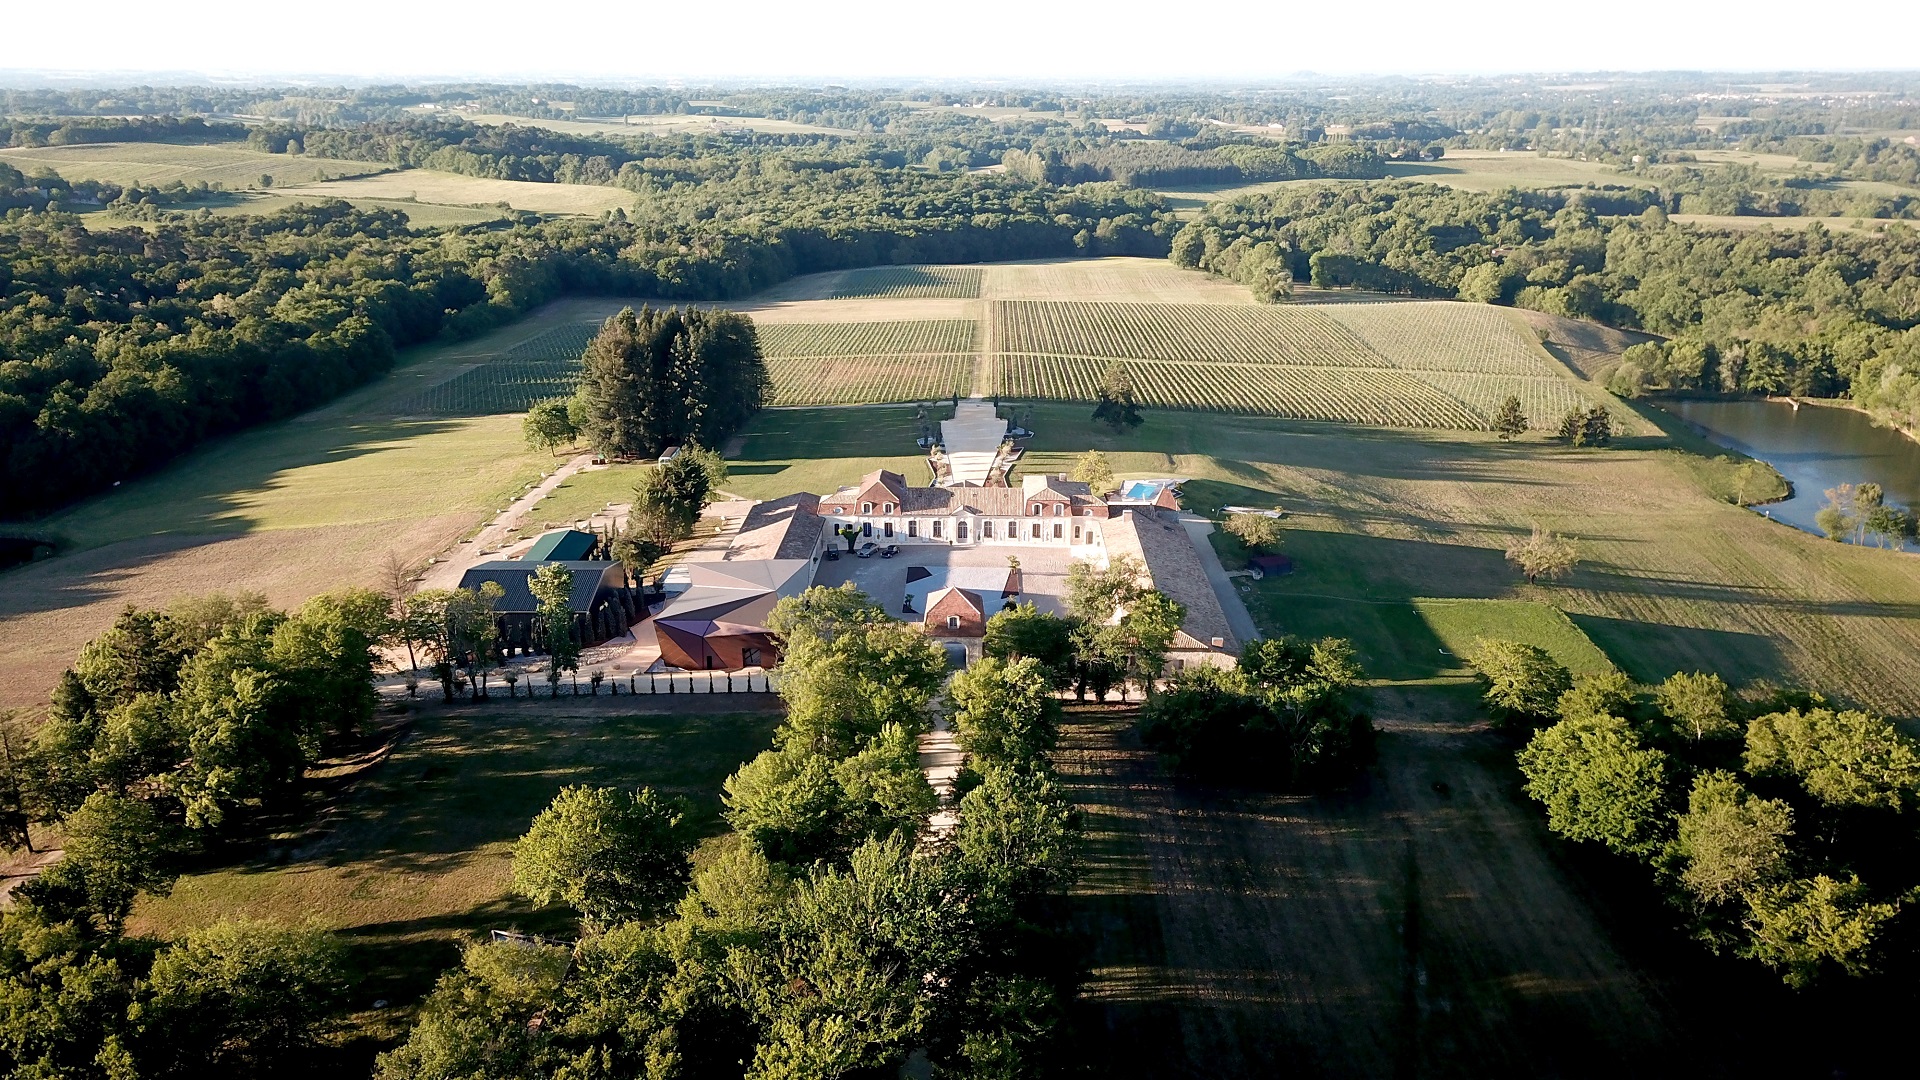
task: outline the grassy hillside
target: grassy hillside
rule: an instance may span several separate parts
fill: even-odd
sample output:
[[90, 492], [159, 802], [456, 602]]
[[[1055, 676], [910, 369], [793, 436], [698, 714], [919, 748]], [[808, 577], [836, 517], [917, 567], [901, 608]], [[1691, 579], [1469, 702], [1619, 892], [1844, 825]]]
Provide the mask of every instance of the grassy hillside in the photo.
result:
[[237, 146], [126, 142], [113, 142], [0, 150], [0, 159], [28, 174], [51, 170], [70, 180], [93, 180], [124, 185], [165, 185], [178, 181], [191, 185], [202, 183], [231, 190], [258, 188], [262, 176], [271, 176], [273, 185], [284, 186], [385, 171], [389, 166], [377, 163], [267, 153]]
[[635, 194], [615, 187], [489, 179], [421, 169], [409, 169], [350, 179], [306, 184], [282, 192], [296, 197], [323, 198], [404, 200], [456, 206], [486, 206], [503, 202], [515, 209], [540, 213], [598, 215], [616, 208], [632, 208]]

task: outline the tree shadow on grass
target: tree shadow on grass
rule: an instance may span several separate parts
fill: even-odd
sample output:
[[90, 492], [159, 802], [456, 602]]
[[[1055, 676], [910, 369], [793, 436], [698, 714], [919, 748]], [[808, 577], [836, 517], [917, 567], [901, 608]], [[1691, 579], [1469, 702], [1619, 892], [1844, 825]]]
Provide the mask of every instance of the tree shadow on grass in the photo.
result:
[[1570, 619], [1632, 678], [1643, 683], [1656, 683], [1681, 670], [1713, 671], [1736, 684], [1764, 678], [1777, 678], [1786, 665], [1775, 642], [1766, 636], [1735, 631], [1696, 628], [1591, 615], [1569, 614]]
[[[256, 498], [289, 484], [288, 474], [305, 467], [348, 461], [374, 454], [410, 440], [443, 433], [457, 426], [455, 421], [379, 420], [332, 427], [310, 425], [294, 429], [282, 423], [215, 441], [159, 471], [54, 515], [36, 527], [62, 538], [62, 554], [12, 568], [0, 576], [0, 618], [86, 606], [114, 595], [113, 583], [135, 569], [176, 554], [256, 532], [255, 523], [248, 515]], [[136, 533], [126, 539], [95, 543], [102, 535]]]

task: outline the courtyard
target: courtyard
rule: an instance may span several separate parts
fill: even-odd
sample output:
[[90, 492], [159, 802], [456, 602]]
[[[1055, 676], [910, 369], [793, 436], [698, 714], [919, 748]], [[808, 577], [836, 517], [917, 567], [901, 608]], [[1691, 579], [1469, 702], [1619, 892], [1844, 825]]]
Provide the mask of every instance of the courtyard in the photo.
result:
[[914, 615], [902, 616], [900, 610], [910, 567], [965, 569], [970, 568], [993, 569], [1007, 567], [1009, 555], [1019, 559], [1022, 582], [1021, 601], [1033, 603], [1042, 611], [1064, 615], [1064, 594], [1067, 572], [1073, 561], [1066, 549], [1045, 546], [1021, 547], [1006, 545], [964, 547], [936, 544], [902, 544], [896, 557], [859, 559], [842, 551], [838, 561], [822, 561], [815, 583], [834, 588], [849, 581], [896, 617], [915, 619]]

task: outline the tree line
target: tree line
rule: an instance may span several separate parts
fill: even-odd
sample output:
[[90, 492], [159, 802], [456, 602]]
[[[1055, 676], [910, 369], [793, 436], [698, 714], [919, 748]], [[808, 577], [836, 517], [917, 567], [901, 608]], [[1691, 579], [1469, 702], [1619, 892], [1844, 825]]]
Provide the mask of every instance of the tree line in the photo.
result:
[[1059, 726], [1050, 678], [1034, 660], [990, 661], [955, 678], [947, 706], [969, 756], [951, 833], [927, 831], [938, 800], [919, 769], [916, 738], [925, 730], [946, 669], [940, 647], [854, 590], [817, 587], [779, 603], [768, 620], [784, 643], [782, 695], [789, 710], [771, 748], [740, 768], [723, 787], [725, 834], [702, 840], [689, 830], [685, 804], [650, 790], [567, 788], [534, 821], [513, 852], [513, 887], [539, 904], [565, 904], [579, 914], [581, 936], [573, 946], [533, 942], [474, 945], [438, 983], [405, 1045], [381, 1057], [379, 1076], [413, 1078], [650, 1077], [832, 1078], [897, 1070], [912, 1051], [923, 1051], [941, 1074], [1052, 1076], [1071, 1062], [1063, 1026], [1075, 973], [1064, 930], [1064, 891], [1076, 875], [1079, 825], [1046, 760]]
[[176, 217], [150, 230], [88, 230], [57, 213], [9, 214], [0, 237], [0, 504], [16, 515], [50, 508], [150, 470], [209, 437], [309, 409], [388, 370], [398, 346], [478, 333], [566, 293], [718, 298], [742, 295], [801, 273], [891, 262], [940, 262], [1104, 252], [1160, 254], [1168, 226], [1152, 196], [1093, 188], [1043, 190], [1012, 182], [865, 169], [837, 174], [803, 173], [673, 189], [644, 220], [566, 220], [440, 233], [416, 233], [399, 213], [326, 203], [247, 218]]
[[1602, 218], [1575, 192], [1468, 193], [1422, 184], [1386, 183], [1278, 191], [1211, 205], [1175, 237], [1171, 258], [1178, 264], [1236, 277], [1269, 296], [1276, 266], [1315, 284], [1512, 305], [1662, 334], [1672, 340], [1630, 349], [1608, 385], [1621, 394], [1697, 389], [1735, 393], [1850, 396], [1877, 415], [1911, 426], [1920, 424], [1920, 330], [1920, 231], [1896, 224], [1872, 234], [1830, 232], [1817, 225], [1793, 232], [1723, 233], [1672, 222], [1657, 205], [1634, 218]]
[[1037, 182], [1060, 184], [1111, 181], [1137, 187], [1176, 185], [1219, 185], [1313, 178], [1378, 179], [1386, 175], [1382, 157], [1371, 148], [1360, 144], [1336, 144], [1303, 148], [1284, 145], [1236, 143], [1195, 147], [1164, 141], [1108, 139], [1058, 150], [1041, 145], [1029, 150], [1007, 150], [1001, 159], [1009, 173]]
[[1708, 949], [1760, 962], [1793, 987], [1860, 978], [1894, 989], [1912, 978], [1919, 957], [1906, 924], [1920, 881], [1920, 851], [1909, 819], [1920, 805], [1920, 744], [1883, 718], [1790, 689], [1738, 696], [1717, 675], [1681, 672], [1653, 687], [1639, 687], [1617, 670], [1575, 678], [1542, 649], [1510, 641], [1482, 641], [1474, 657], [1495, 719], [1526, 742], [1516, 757], [1527, 794], [1544, 808], [1550, 830], [1571, 840], [1595, 844], [1640, 867]]
[[57, 686], [45, 723], [29, 733], [14, 717], [0, 718], [0, 830], [11, 847], [33, 847], [36, 827], [57, 826], [64, 836], [62, 858], [13, 890], [11, 907], [0, 915], [0, 994], [11, 1004], [0, 1019], [0, 1069], [13, 1076], [129, 1077], [252, 1076], [299, 1064], [346, 1001], [348, 970], [340, 945], [319, 932], [251, 922], [221, 922], [166, 943], [124, 936], [125, 922], [139, 893], [165, 895], [187, 861], [218, 849], [263, 814], [287, 809], [299, 794], [302, 774], [321, 754], [354, 739], [373, 712], [373, 646], [386, 633], [390, 598], [363, 589], [318, 596], [293, 612], [272, 611], [258, 596], [185, 598], [164, 611], [129, 609], [83, 650]]

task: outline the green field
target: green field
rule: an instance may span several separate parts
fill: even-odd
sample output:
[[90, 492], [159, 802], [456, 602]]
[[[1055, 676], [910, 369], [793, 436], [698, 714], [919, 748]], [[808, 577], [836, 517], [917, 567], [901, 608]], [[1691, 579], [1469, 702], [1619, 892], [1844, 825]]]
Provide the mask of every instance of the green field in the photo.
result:
[[[681, 705], [670, 714], [631, 716], [571, 706], [564, 699], [474, 715], [434, 715], [418, 720], [385, 760], [358, 770], [343, 763], [315, 778], [332, 810], [316, 823], [277, 837], [245, 861], [185, 875], [167, 898], [143, 897], [129, 930], [171, 937], [226, 917], [260, 918], [339, 931], [364, 977], [356, 994], [361, 1008], [382, 997], [405, 1007], [427, 991], [440, 970], [457, 964], [459, 944], [494, 929], [563, 933], [570, 925], [564, 912], [538, 911], [509, 892], [511, 845], [564, 784], [647, 786], [688, 799], [694, 826], [704, 833], [719, 832], [719, 788], [725, 777], [769, 743], [777, 713], [718, 713]], [[411, 1008], [358, 1013], [354, 1024], [373, 1040], [402, 1035]]]
[[385, 164], [267, 153], [237, 146], [120, 142], [0, 150], [0, 159], [28, 174], [52, 170], [68, 180], [92, 180], [123, 185], [160, 186], [178, 181], [190, 186], [201, 183], [230, 190], [259, 188], [261, 176], [270, 176], [274, 186], [304, 184], [339, 177], [352, 177], [387, 171]]
[[1553, 188], [1594, 184], [1644, 188], [1654, 186], [1652, 181], [1626, 174], [1607, 164], [1564, 157], [1549, 157], [1530, 152], [1451, 150], [1438, 162], [1389, 162], [1386, 167], [1391, 177], [1444, 185], [1470, 191], [1489, 192], [1512, 188]]
[[[800, 491], [826, 495], [873, 470], [884, 468], [899, 472], [915, 485], [931, 480], [925, 456], [917, 451], [914, 409], [909, 406], [845, 408], [790, 408], [767, 411], [753, 421], [737, 441], [738, 451], [729, 453], [729, 490], [749, 499], [769, 499]], [[952, 407], [936, 407], [931, 415], [935, 421], [952, 416]]]
[[1453, 302], [1254, 306], [1045, 302], [996, 302], [991, 305], [997, 393], [1004, 398], [1091, 401], [1110, 362], [1123, 359], [1134, 379], [1136, 396], [1144, 405], [1389, 426], [1486, 429], [1507, 395], [1518, 396], [1534, 428], [1552, 428], [1566, 411], [1602, 401], [1541, 349], [1531, 332], [1499, 309]]
[[970, 267], [934, 267], [894, 266], [847, 271], [836, 284], [830, 296], [837, 299], [848, 298], [978, 298], [981, 293], [982, 269]]
[[1416, 598], [1410, 602], [1451, 656], [1469, 663], [1480, 640], [1512, 640], [1542, 648], [1575, 674], [1601, 674], [1615, 669], [1610, 659], [1563, 612], [1547, 604], [1527, 601]]
[[65, 541], [60, 555], [8, 572], [0, 596], [0, 646], [9, 658], [11, 677], [0, 683], [0, 708], [41, 705], [62, 668], [128, 604], [159, 606], [182, 594], [243, 589], [262, 591], [275, 605], [295, 605], [315, 593], [350, 585], [372, 585], [388, 552], [416, 566], [449, 550], [552, 465], [552, 458], [526, 449], [517, 416], [427, 418], [398, 414], [395, 404], [554, 327], [598, 319], [617, 301], [562, 301], [517, 324], [473, 341], [408, 350], [392, 374], [329, 405], [299, 417], [211, 442], [167, 468], [75, 505], [37, 524]]
[[[469, 207], [490, 207], [503, 203], [517, 210], [560, 215], [598, 215], [614, 209], [632, 208], [637, 197], [630, 191], [608, 186], [500, 180], [422, 169], [405, 169], [354, 178], [302, 184], [286, 193], [307, 198], [380, 199]], [[276, 178], [276, 187], [287, 186]]]
[[[1508, 446], [1483, 433], [1381, 429], [1256, 419], [1152, 412], [1135, 435], [1116, 437], [1093, 425], [1082, 407], [1036, 407], [1036, 437], [1021, 472], [1065, 470], [1088, 445], [1101, 448], [1121, 475], [1192, 477], [1184, 487], [1188, 507], [1210, 513], [1227, 504], [1283, 506], [1289, 511], [1282, 549], [1294, 558], [1295, 573], [1250, 584], [1245, 598], [1256, 621], [1267, 631], [1351, 637], [1372, 676], [1397, 681], [1461, 678], [1461, 669], [1412, 600], [1457, 598], [1525, 600], [1557, 608], [1636, 680], [1657, 681], [1679, 670], [1716, 671], [1737, 685], [1766, 679], [1818, 688], [1900, 717], [1920, 713], [1920, 559], [1821, 540], [1720, 500], [1706, 482], [1731, 465], [1680, 452], [1668, 436], [1646, 436], [1603, 450], [1566, 450], [1535, 435]], [[1562, 585], [1526, 586], [1502, 554], [1537, 523], [1571, 538], [1582, 560]], [[819, 483], [849, 483], [857, 474], [820, 474]]]

